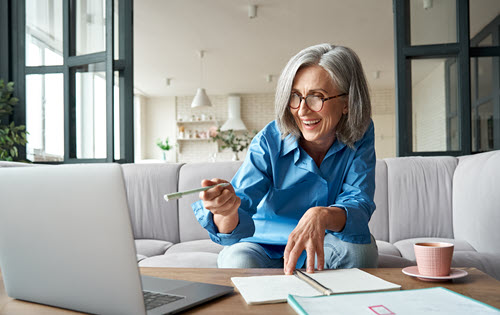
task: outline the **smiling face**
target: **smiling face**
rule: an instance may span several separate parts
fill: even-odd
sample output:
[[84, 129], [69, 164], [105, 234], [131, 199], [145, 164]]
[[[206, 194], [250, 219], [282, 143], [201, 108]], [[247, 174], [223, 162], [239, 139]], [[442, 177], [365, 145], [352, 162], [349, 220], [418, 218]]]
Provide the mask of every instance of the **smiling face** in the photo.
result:
[[[347, 114], [348, 110], [348, 105], [346, 97], [345, 96], [325, 101], [322, 109], [318, 112], [314, 112], [308, 108], [303, 100], [297, 109], [289, 108], [301, 132], [303, 137], [300, 144], [307, 150], [322, 151], [326, 153], [335, 140], [336, 128], [343, 114]], [[324, 98], [338, 95], [344, 93], [336, 88], [328, 72], [319, 66], [315, 65], [299, 69], [293, 81], [292, 92], [304, 97], [311, 95], [315, 95]]]

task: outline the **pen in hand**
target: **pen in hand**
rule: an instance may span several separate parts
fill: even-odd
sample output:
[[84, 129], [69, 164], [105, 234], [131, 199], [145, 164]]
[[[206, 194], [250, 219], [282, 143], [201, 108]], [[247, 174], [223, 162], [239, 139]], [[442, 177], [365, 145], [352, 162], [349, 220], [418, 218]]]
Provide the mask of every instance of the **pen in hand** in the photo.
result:
[[168, 201], [181, 198], [185, 195], [191, 194], [208, 190], [217, 186], [225, 187], [230, 185], [230, 183], [222, 183], [214, 185], [203, 187], [195, 189], [182, 192], [178, 192], [164, 195], [164, 200]]

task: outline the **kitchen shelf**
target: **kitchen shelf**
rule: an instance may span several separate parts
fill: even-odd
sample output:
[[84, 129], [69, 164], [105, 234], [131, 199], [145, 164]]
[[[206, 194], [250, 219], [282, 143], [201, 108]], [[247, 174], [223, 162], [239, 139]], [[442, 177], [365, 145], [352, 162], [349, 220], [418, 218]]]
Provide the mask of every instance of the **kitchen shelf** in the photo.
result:
[[209, 124], [207, 123], [217, 124], [217, 121], [215, 120], [201, 120], [197, 121], [177, 121], [177, 125], [181, 125], [198, 124]]

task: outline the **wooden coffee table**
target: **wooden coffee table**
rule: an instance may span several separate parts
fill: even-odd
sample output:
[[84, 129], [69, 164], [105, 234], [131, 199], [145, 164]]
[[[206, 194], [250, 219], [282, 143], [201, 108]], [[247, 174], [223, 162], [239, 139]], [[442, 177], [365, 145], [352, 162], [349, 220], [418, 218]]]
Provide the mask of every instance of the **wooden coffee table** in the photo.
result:
[[[462, 268], [470, 274], [463, 278], [445, 282], [425, 282], [403, 274], [400, 268], [380, 268], [378, 269], [363, 269], [363, 270], [388, 281], [402, 285], [402, 290], [441, 286], [498, 308], [500, 308], [500, 282], [478, 270], [474, 268]], [[232, 286], [230, 278], [234, 276], [249, 276], [282, 274], [282, 269], [223, 269], [169, 268], [141, 268], [141, 274], [146, 275], [174, 279], [187, 280]], [[241, 295], [235, 289], [235, 292], [187, 311], [185, 314], [290, 314], [296, 314], [286, 303], [259, 305], [247, 305]], [[3, 281], [0, 274], [0, 315], [17, 314], [79, 314], [77, 312], [16, 300], [7, 296], [3, 286]]]

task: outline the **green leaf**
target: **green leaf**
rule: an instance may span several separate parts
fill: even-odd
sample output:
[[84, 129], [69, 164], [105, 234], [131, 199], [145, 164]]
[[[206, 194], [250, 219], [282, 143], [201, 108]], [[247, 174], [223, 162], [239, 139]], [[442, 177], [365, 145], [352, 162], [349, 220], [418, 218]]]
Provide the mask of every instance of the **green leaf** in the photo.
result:
[[20, 100], [16, 97], [12, 97], [9, 101], [8, 103], [11, 105], [16, 105], [19, 101]]

